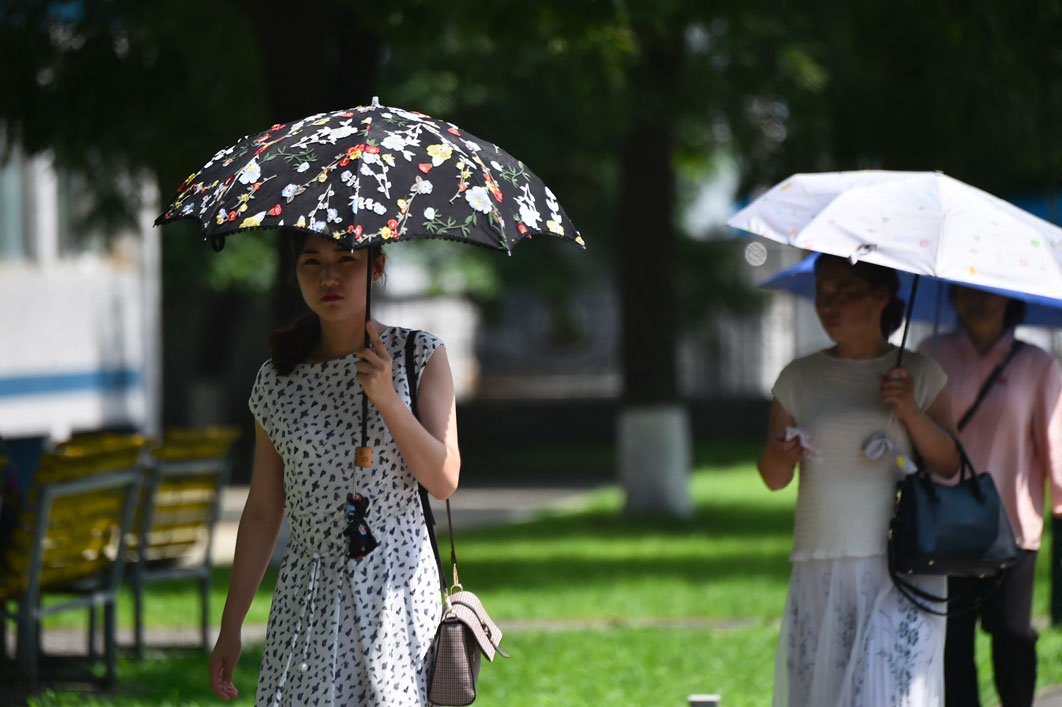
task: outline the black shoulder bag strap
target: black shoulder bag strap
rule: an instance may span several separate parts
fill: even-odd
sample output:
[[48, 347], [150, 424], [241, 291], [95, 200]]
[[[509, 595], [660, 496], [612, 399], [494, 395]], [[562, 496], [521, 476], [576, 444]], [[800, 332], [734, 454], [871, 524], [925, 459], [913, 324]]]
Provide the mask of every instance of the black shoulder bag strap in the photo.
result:
[[1015, 338], [1010, 351], [1007, 356], [990, 374], [981, 388], [973, 404], [960, 419], [957, 424], [957, 428], [960, 432], [967, 424], [981, 404], [1004, 369], [1024, 345], [1024, 343]]
[[[422, 485], [418, 483], [418, 489], [425, 522], [435, 558], [437, 563], [442, 590], [445, 594], [448, 588], [445, 577], [444, 569], [434, 528], [436, 522], [431, 508], [427, 489]], [[412, 412], [416, 418], [418, 414], [417, 396], [418, 379], [415, 361], [415, 345], [419, 331], [413, 330], [407, 336], [405, 347], [405, 367]], [[456, 572], [457, 563], [452, 526], [449, 499], [446, 503], [451, 549], [451, 559]]]

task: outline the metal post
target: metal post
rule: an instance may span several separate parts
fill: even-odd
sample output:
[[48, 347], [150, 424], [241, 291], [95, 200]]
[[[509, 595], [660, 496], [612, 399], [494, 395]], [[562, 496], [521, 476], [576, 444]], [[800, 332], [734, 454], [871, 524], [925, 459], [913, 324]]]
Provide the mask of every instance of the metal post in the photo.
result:
[[720, 707], [720, 696], [717, 694], [692, 694], [688, 696], [689, 703], [689, 707]]
[[1052, 554], [1051, 575], [1051, 613], [1052, 625], [1057, 626], [1062, 625], [1062, 519], [1056, 517], [1052, 519], [1052, 529], [1051, 550]]

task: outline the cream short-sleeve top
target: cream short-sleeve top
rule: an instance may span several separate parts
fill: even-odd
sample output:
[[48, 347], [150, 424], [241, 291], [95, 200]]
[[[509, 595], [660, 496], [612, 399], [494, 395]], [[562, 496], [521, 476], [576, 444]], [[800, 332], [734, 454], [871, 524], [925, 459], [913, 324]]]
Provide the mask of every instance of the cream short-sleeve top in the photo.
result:
[[[896, 365], [897, 351], [894, 347], [888, 354], [872, 359], [843, 359], [821, 351], [792, 361], [780, 374], [771, 392], [778, 402], [810, 436], [810, 444], [818, 450], [819, 457], [805, 456], [799, 467], [798, 496], [794, 517], [793, 561], [845, 557], [865, 557], [884, 554], [897, 483], [904, 473], [896, 466], [894, 453], [874, 461], [863, 453], [864, 442], [875, 433], [885, 433], [894, 443], [898, 452], [912, 457], [912, 444], [904, 426], [880, 399], [880, 375]], [[907, 350], [902, 364], [914, 378], [916, 403], [923, 411], [934, 401], [946, 383], [947, 377], [935, 360]]]

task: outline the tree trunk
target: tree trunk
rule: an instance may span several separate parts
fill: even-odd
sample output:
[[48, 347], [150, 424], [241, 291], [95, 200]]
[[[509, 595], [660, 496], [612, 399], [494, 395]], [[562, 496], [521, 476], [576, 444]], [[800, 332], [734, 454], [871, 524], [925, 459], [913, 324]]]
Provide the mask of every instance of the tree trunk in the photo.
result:
[[[279, 0], [253, 1], [241, 0], [241, 4], [254, 24], [265, 69], [265, 84], [268, 90], [267, 103], [272, 120], [287, 123], [317, 113], [370, 104], [384, 47], [373, 25], [362, 18], [355, 4], [328, 3], [328, 22], [322, 22], [320, 4], [283, 2]], [[307, 310], [298, 292], [291, 284], [294, 260], [284, 239], [278, 239], [278, 266], [273, 298], [273, 324], [282, 327]]]
[[677, 325], [675, 274], [676, 236], [674, 226], [675, 179], [672, 164], [674, 137], [672, 101], [679, 65], [679, 50], [671, 47], [650, 49], [642, 65], [635, 69], [633, 99], [635, 114], [622, 148], [621, 215], [617, 228], [621, 246], [620, 283], [623, 315], [622, 340], [624, 395], [618, 423], [619, 475], [626, 493], [627, 510], [685, 515], [692, 511], [687, 482], [692, 457], [687, 411], [678, 396], [676, 353]]

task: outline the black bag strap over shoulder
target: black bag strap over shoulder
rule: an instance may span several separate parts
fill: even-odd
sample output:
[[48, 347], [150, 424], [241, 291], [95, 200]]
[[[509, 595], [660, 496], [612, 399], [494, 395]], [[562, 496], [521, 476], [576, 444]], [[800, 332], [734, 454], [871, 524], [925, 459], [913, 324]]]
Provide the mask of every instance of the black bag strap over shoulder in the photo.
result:
[[990, 391], [1004, 369], [1024, 345], [1024, 343], [1015, 338], [1008, 354], [1004, 360], [994, 368], [982, 386], [973, 404], [960, 419], [957, 424], [957, 429], [960, 431], [964, 428]]
[[[434, 529], [436, 523], [426, 488], [418, 482], [418, 490], [427, 529], [429, 537], [438, 568], [442, 591], [446, 592], [448, 588], [446, 581], [445, 574], [437, 539]], [[415, 348], [419, 330], [413, 330], [408, 334], [405, 345], [405, 367], [412, 412], [419, 420], [417, 400], [418, 379], [415, 361]], [[450, 540], [452, 564], [456, 571], [457, 562], [455, 548], [449, 499], [446, 504]]]

